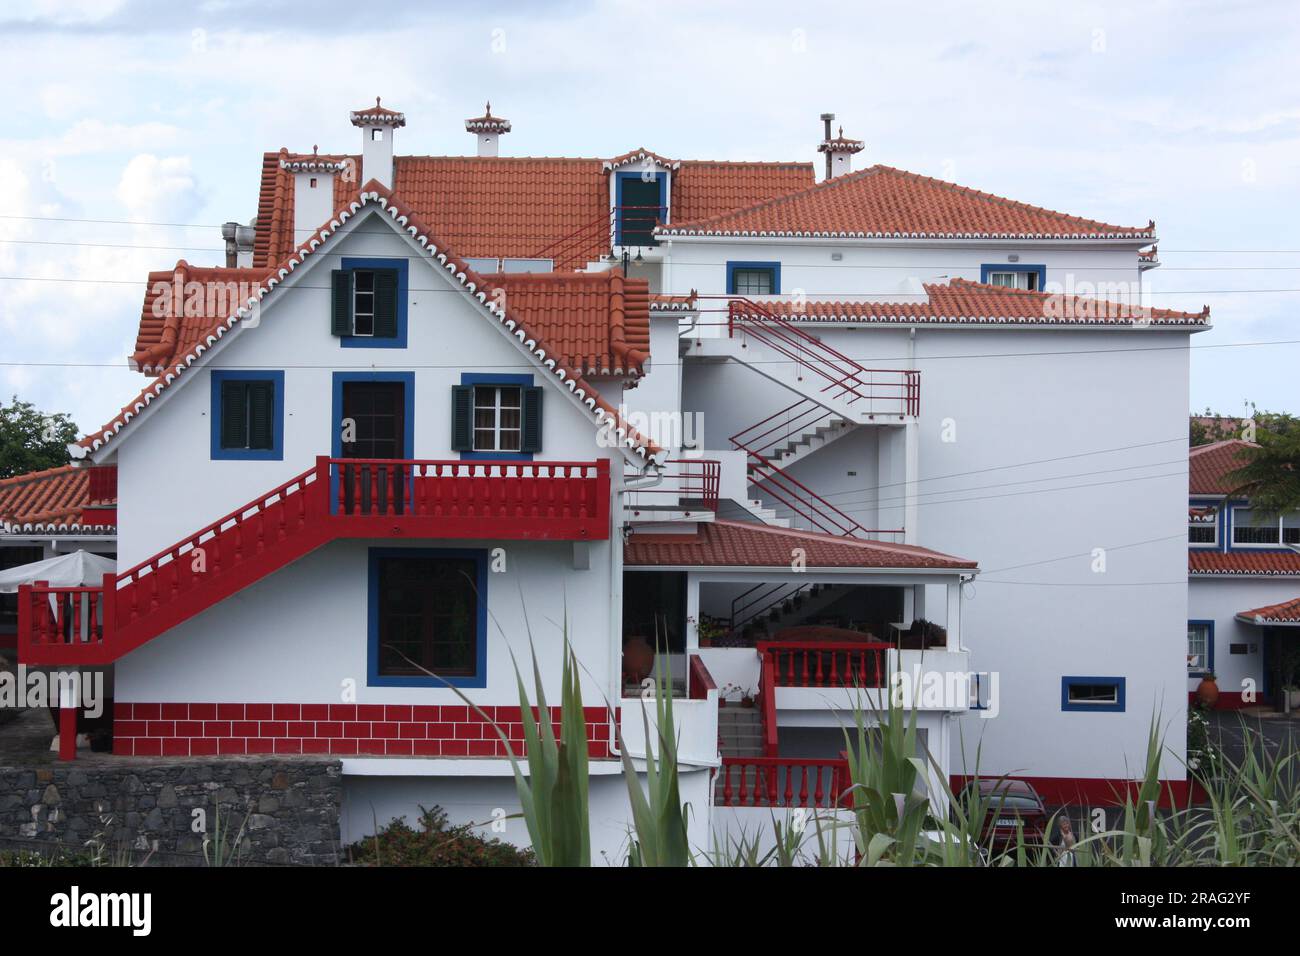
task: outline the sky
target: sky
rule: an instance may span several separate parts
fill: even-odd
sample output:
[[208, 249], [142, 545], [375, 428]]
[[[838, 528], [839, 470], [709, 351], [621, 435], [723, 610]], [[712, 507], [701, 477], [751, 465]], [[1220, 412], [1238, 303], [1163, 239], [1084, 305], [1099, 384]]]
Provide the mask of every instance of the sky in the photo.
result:
[[183, 258], [196, 265], [221, 263], [220, 222], [253, 218], [264, 150], [360, 151], [348, 113], [381, 97], [408, 117], [396, 143], [400, 154], [468, 154], [475, 146], [462, 124], [488, 101], [514, 124], [502, 147], [505, 155], [611, 156], [642, 146], [675, 158], [815, 161], [822, 112], [835, 112], [847, 135], [867, 142], [856, 166], [884, 163], [1046, 207], [1123, 225], [1157, 224], [1162, 267], [1146, 275], [1155, 305], [1192, 310], [1210, 305], [1214, 328], [1193, 337], [1191, 408], [1241, 414], [1248, 400], [1263, 410], [1300, 412], [1300, 44], [1300, 7], [1292, 2], [967, 3], [607, 2], [313, 2], [130, 0], [2, 0], [0, 15], [0, 393], [71, 414], [84, 431], [104, 422], [145, 383], [128, 368], [147, 274]]

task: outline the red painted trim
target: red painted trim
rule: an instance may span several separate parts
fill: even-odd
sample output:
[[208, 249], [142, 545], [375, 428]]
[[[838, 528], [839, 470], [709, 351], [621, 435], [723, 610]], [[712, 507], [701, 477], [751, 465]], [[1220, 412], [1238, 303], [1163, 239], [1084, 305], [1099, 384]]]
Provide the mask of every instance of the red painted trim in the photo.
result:
[[[608, 459], [586, 462], [359, 461], [318, 457], [315, 466], [118, 576], [106, 575], [100, 588], [52, 588], [43, 582], [19, 588], [18, 658], [29, 665], [103, 665], [112, 661], [326, 543], [338, 539], [606, 540], [609, 536], [610, 487]], [[88, 640], [68, 640], [77, 630], [83, 604], [92, 611], [102, 602], [102, 616], [87, 612]], [[339, 500], [330, 502], [331, 486], [336, 488]], [[381, 466], [388, 480], [378, 478]]]
[[[494, 721], [505, 734], [516, 756], [526, 756], [520, 707], [483, 705], [483, 715], [463, 705], [388, 705], [376, 704], [154, 703], [114, 701], [114, 754], [129, 756], [201, 756], [262, 753], [314, 753], [353, 756], [507, 757], [507, 750], [489, 721]], [[611, 759], [607, 711], [600, 706], [584, 708], [589, 758]], [[560, 735], [561, 707], [551, 707], [550, 712], [555, 734]]]
[[70, 761], [76, 758], [77, 732], [77, 708], [71, 708], [60, 708], [58, 713], [59, 727], [59, 760], [64, 761]]
[[[1127, 796], [1136, 797], [1139, 782], [1114, 778], [1016, 776], [1008, 778], [1024, 781], [1032, 785], [1047, 805], [1078, 806], [1122, 806]], [[1161, 796], [1159, 805], [1164, 808], [1187, 805], [1190, 788], [1188, 780], [1161, 780]], [[955, 793], [974, 779], [966, 775], [952, 775], [950, 785]], [[983, 779], [993, 779], [988, 774]]]

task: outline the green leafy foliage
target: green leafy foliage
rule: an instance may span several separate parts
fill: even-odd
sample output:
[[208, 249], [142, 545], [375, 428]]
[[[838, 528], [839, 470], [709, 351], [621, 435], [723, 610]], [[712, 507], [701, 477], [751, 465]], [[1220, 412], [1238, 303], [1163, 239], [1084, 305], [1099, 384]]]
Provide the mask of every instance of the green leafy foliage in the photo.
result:
[[70, 461], [66, 445], [76, 442], [79, 436], [76, 425], [66, 413], [47, 414], [37, 409], [33, 404], [20, 401], [15, 395], [10, 405], [0, 404], [0, 479], [63, 465]]
[[531, 851], [518, 849], [497, 839], [484, 838], [467, 825], [449, 826], [446, 813], [437, 806], [430, 809], [422, 808], [418, 829], [410, 827], [404, 820], [395, 819], [373, 836], [360, 841], [348, 848], [348, 857], [356, 864], [365, 866], [430, 867], [520, 867], [536, 865], [536, 858]]

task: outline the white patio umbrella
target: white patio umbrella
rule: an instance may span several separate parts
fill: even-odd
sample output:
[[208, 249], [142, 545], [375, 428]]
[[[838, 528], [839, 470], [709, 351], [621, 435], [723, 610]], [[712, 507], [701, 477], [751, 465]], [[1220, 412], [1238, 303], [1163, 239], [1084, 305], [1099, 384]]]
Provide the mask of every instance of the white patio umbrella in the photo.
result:
[[103, 574], [116, 572], [116, 561], [81, 550], [1, 571], [0, 572], [0, 593], [16, 593], [20, 585], [44, 581], [53, 586], [64, 587], [95, 585], [102, 584]]

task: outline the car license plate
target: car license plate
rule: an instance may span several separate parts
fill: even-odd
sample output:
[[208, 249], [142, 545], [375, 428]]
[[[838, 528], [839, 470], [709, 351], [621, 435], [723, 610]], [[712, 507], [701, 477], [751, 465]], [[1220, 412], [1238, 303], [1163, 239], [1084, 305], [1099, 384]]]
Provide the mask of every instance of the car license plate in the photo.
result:
[[1015, 828], [1020, 821], [1016, 818], [1000, 818], [996, 820], [996, 826], [1001, 827]]

